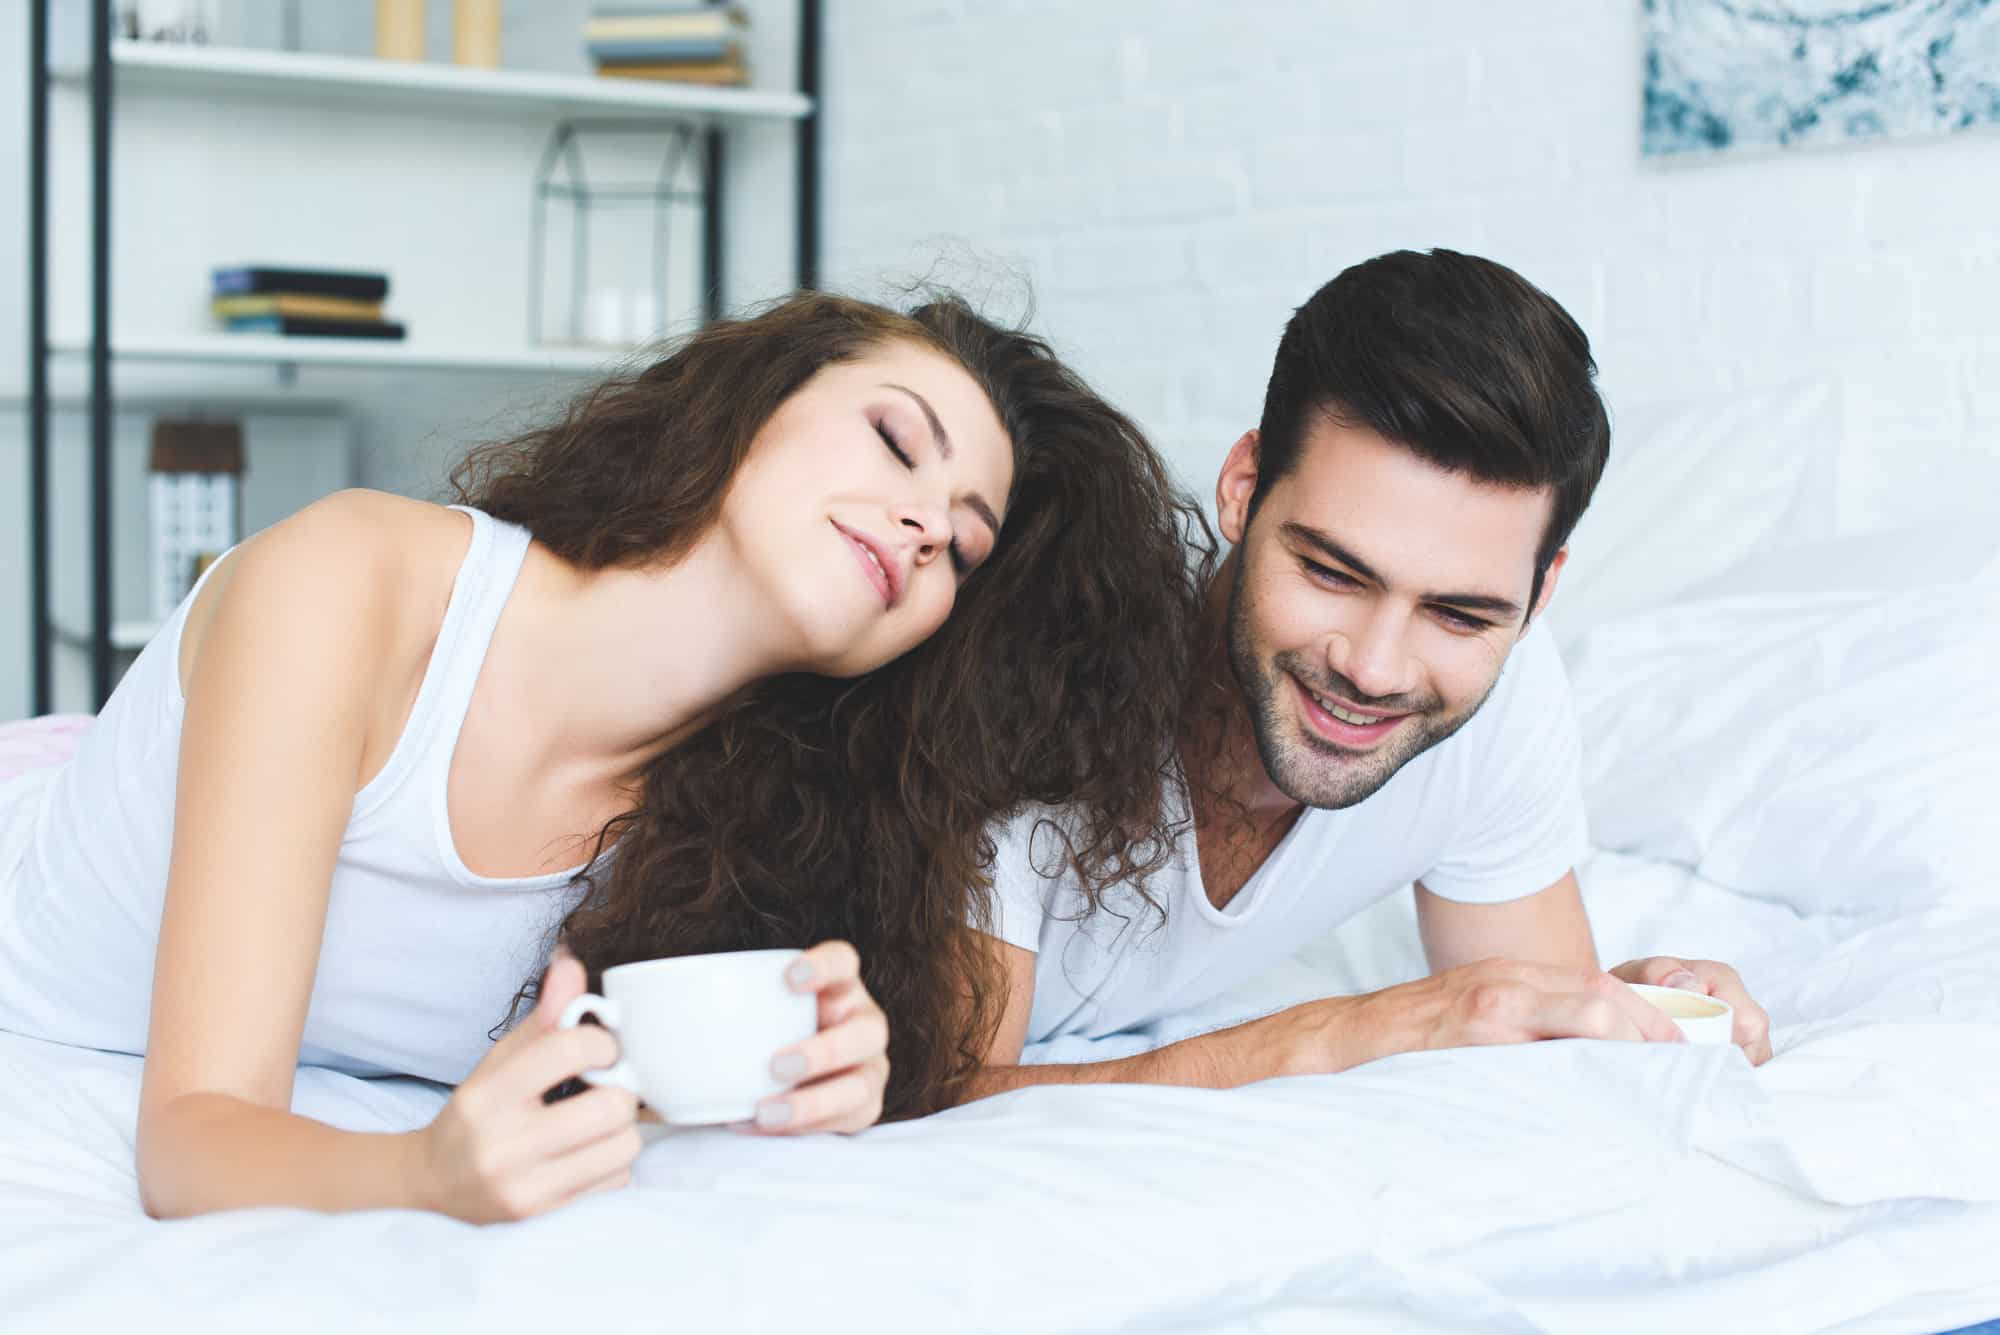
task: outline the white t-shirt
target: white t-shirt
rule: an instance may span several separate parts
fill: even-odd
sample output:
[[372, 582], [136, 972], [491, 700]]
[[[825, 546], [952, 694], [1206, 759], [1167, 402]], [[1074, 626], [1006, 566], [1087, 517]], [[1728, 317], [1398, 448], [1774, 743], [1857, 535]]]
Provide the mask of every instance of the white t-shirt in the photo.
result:
[[[1587, 832], [1579, 782], [1580, 746], [1565, 673], [1548, 630], [1537, 625], [1516, 645], [1486, 703], [1456, 734], [1410, 761], [1370, 798], [1343, 810], [1308, 809], [1226, 907], [1218, 911], [1205, 894], [1192, 827], [1185, 828], [1171, 860], [1146, 883], [1166, 912], [1165, 926], [1130, 885], [1115, 886], [1105, 897], [1108, 910], [1083, 917], [1083, 900], [1070, 877], [1037, 871], [1062, 867], [1061, 842], [1045, 822], [1062, 820], [1062, 809], [1035, 806], [1018, 815], [996, 834], [995, 934], [1038, 955], [1036, 988], [1027, 1041], [1119, 1033], [1207, 1002], [1247, 981], [1367, 906], [1417, 880], [1438, 896], [1464, 902], [1497, 903], [1544, 890], [1574, 868], [1587, 846]], [[1184, 791], [1169, 798], [1185, 811]]]

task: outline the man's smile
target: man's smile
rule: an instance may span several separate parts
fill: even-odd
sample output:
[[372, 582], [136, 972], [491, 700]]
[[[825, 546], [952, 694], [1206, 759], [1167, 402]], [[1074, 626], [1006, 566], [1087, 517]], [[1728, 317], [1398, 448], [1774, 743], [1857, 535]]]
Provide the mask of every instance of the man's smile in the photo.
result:
[[1389, 714], [1361, 710], [1346, 704], [1335, 697], [1322, 696], [1314, 692], [1300, 678], [1288, 673], [1288, 678], [1299, 697], [1308, 723], [1323, 738], [1342, 746], [1365, 749], [1372, 747], [1393, 732], [1400, 723], [1411, 716], [1407, 713]]

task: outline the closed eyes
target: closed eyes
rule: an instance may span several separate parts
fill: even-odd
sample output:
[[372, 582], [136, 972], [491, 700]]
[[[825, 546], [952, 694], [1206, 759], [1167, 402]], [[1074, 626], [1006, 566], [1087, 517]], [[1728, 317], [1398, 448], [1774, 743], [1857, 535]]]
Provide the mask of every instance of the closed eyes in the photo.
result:
[[[915, 471], [916, 465], [909, 453], [899, 444], [884, 422], [878, 421], [875, 425], [876, 432], [888, 449], [907, 470]], [[970, 572], [971, 568], [962, 554], [955, 536], [949, 546], [950, 559], [955, 573], [962, 577]]]

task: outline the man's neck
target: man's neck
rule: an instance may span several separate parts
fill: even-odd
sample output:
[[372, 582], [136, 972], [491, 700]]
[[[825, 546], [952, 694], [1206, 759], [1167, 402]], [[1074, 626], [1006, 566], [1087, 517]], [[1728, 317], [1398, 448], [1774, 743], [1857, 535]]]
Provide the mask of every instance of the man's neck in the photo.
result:
[[1234, 571], [1225, 563], [1212, 591], [1206, 650], [1202, 656], [1203, 687], [1181, 747], [1202, 878], [1208, 898], [1219, 909], [1229, 904], [1296, 823], [1305, 807], [1278, 788], [1265, 769], [1244, 695], [1230, 667], [1227, 637], [1227, 590]]

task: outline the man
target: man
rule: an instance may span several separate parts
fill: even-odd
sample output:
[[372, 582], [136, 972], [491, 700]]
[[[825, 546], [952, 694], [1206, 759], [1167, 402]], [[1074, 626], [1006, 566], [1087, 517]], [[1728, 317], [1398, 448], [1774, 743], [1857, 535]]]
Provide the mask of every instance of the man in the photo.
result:
[[[1189, 820], [1168, 864], [1142, 884], [1112, 887], [1095, 913], [1062, 869], [1062, 812], [1027, 811], [999, 839], [994, 948], [1005, 958], [1009, 1003], [973, 1097], [1040, 1082], [1130, 1081], [1227, 1087], [1280, 1075], [1336, 1071], [1400, 1051], [1568, 1037], [1679, 1042], [1675, 1025], [1625, 985], [1643, 981], [1711, 993], [1736, 1007], [1735, 1039], [1753, 1063], [1768, 1059], [1767, 1018], [1726, 964], [1655, 956], [1601, 971], [1572, 866], [1586, 848], [1578, 739], [1563, 669], [1540, 618], [1560, 582], [1568, 539], [1603, 471], [1610, 435], [1585, 334], [1555, 302], [1502, 265], [1437, 250], [1389, 254], [1344, 271], [1295, 313], [1278, 348], [1260, 426], [1234, 442], [1216, 484], [1218, 526], [1233, 548], [1214, 581], [1213, 699], [1191, 713], [1180, 747]], [[1430, 976], [1376, 993], [1315, 1001], [1123, 1060], [1083, 1065], [1017, 1065], [1025, 1042], [1123, 1031], [1222, 995], [1369, 904], [1412, 883]]]

